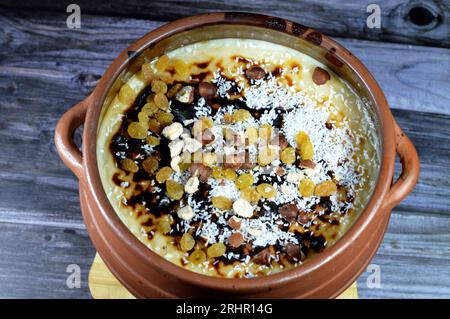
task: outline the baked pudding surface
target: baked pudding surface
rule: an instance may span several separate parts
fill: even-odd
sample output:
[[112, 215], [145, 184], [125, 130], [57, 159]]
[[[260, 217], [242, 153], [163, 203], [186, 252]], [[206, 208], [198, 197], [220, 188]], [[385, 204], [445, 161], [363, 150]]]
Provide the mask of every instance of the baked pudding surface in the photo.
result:
[[258, 40], [222, 39], [187, 45], [145, 63], [122, 87], [106, 109], [98, 131], [97, 158], [103, 185], [110, 202], [123, 222], [149, 248], [175, 264], [206, 275], [237, 278], [267, 275], [298, 266], [335, 243], [351, 227], [371, 195], [379, 169], [378, 145], [375, 126], [363, 101], [348, 84], [319, 62], [293, 49]]

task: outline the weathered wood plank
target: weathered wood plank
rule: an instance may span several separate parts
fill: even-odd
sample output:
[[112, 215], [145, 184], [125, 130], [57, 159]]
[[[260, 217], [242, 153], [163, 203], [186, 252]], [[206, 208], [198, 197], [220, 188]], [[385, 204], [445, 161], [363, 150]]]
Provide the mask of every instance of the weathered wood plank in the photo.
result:
[[[88, 272], [95, 254], [94, 250], [85, 230], [75, 230], [66, 228], [6, 223], [0, 223], [0, 240], [1, 244], [0, 257], [0, 298], [90, 298], [88, 284]], [[77, 264], [81, 270], [81, 288], [68, 288], [66, 281], [69, 274], [66, 270], [69, 264]]]
[[[106, 17], [84, 16], [82, 29], [74, 30], [65, 28], [65, 16], [61, 14], [42, 13], [37, 16], [30, 13], [14, 13], [2, 10], [0, 17], [0, 40], [3, 50], [0, 54], [0, 73], [4, 79], [0, 89], [5, 97], [0, 103], [9, 104], [20, 96], [21, 102], [32, 103], [37, 100], [45, 104], [46, 95], [54, 93], [47, 91], [45, 84], [35, 82], [36, 77], [42, 81], [63, 82], [69, 85], [65, 90], [64, 99], [59, 102], [67, 106], [82, 99], [92, 88], [105, 69], [120, 52], [135, 40], [161, 24], [160, 22]], [[450, 114], [450, 80], [450, 50], [434, 48], [342, 39], [338, 39], [367, 65], [382, 87], [392, 107], [404, 109], [412, 109], [437, 113]], [[15, 80], [17, 76], [27, 78], [34, 88], [30, 96], [21, 94], [23, 87], [19, 88]]]
[[[231, 11], [258, 12], [290, 19], [315, 28], [320, 31], [334, 36], [428, 45], [450, 47], [450, 0], [413, 2], [405, 0], [392, 0], [380, 2], [381, 29], [371, 29], [367, 26], [366, 21], [372, 11], [367, 12], [368, 5], [374, 2], [370, 0], [348, 1], [341, 0], [337, 1], [317, 0], [298, 1], [232, 0], [224, 1], [196, 0], [178, 1], [174, 0], [152, 1], [123, 0], [115, 1], [96, 1], [80, 0], [76, 2], [81, 8], [81, 12], [104, 15], [129, 17], [163, 21], [169, 21], [174, 19], [204, 12]], [[42, 9], [64, 13], [71, 1], [31, 0], [24, 1], [2, 0], [3, 6], [13, 8], [34, 9]]]

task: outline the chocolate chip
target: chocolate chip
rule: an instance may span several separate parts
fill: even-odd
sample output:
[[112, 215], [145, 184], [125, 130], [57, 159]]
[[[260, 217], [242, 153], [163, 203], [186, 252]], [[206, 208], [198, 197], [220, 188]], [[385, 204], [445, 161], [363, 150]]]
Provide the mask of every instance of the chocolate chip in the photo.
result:
[[237, 248], [244, 242], [244, 238], [242, 234], [240, 233], [234, 233], [228, 238], [228, 242], [229, 246], [233, 248]]
[[317, 166], [316, 165], [313, 161], [309, 160], [301, 160], [300, 162], [300, 166], [303, 167], [305, 167], [313, 169]]
[[263, 68], [256, 66], [254, 66], [249, 69], [246, 70], [246, 76], [250, 79], [255, 80], [259, 80], [265, 77], [265, 72]]
[[262, 265], [266, 265], [270, 264], [271, 254], [271, 250], [270, 248], [266, 248], [264, 249], [254, 256], [253, 257], [253, 261], [257, 264]]
[[212, 98], [216, 96], [217, 91], [216, 87], [212, 84], [207, 82], [201, 82], [198, 87], [199, 95], [205, 98]]
[[329, 73], [325, 70], [319, 67], [316, 67], [314, 70], [312, 77], [313, 82], [318, 85], [322, 85], [326, 83], [331, 78]]
[[206, 145], [211, 143], [215, 140], [215, 136], [210, 129], [206, 129], [202, 134], [201, 141], [203, 145]]
[[287, 255], [291, 257], [300, 259], [301, 255], [301, 249], [300, 245], [293, 244], [291, 243], [287, 243], [285, 247], [284, 247], [287, 254]]
[[209, 177], [212, 173], [212, 168], [211, 168], [200, 163], [192, 163], [189, 168], [189, 173], [190, 171], [191, 176], [193, 176], [197, 175], [200, 181], [205, 182], [207, 181]]
[[297, 217], [299, 211], [296, 205], [294, 204], [286, 204], [282, 206], [278, 211], [284, 218], [286, 221], [291, 222], [295, 221]]
[[333, 124], [332, 123], [326, 122], [325, 124], [326, 128], [330, 130], [333, 129]]
[[300, 224], [304, 225], [311, 221], [313, 218], [312, 213], [308, 212], [300, 212], [298, 215], [297, 220]]
[[237, 217], [233, 216], [228, 220], [227, 224], [228, 224], [229, 228], [230, 227], [237, 230], [241, 228], [242, 221]]

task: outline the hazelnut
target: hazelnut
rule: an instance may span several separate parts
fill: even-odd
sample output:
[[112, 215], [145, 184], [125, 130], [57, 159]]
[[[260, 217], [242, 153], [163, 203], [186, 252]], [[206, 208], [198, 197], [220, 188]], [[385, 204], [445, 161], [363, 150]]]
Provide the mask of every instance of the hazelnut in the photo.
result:
[[244, 238], [242, 234], [240, 233], [234, 233], [228, 238], [228, 242], [229, 246], [233, 248], [237, 248], [244, 242]]
[[239, 218], [235, 216], [232, 216], [232, 217], [228, 219], [228, 226], [233, 229], [237, 229], [236, 230], [240, 229], [242, 224], [242, 220]]
[[265, 77], [265, 70], [258, 66], [254, 66], [249, 69], [247, 69], [245, 73], [248, 78], [254, 80], [259, 80]]
[[216, 87], [212, 84], [207, 82], [201, 82], [199, 85], [198, 89], [199, 91], [199, 95], [205, 98], [212, 98], [215, 96], [216, 96], [217, 91]]
[[289, 222], [294, 222], [296, 219], [299, 211], [298, 210], [297, 206], [294, 204], [285, 204], [278, 210], [285, 220]]

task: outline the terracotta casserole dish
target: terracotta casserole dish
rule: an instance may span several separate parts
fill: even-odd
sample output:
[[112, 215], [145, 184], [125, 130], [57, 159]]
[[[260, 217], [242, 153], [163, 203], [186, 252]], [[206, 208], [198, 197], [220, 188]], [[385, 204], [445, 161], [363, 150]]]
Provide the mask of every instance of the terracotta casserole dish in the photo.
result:
[[[109, 67], [90, 96], [67, 111], [56, 126], [55, 143], [62, 160], [74, 173], [80, 181], [79, 189], [82, 212], [90, 236], [98, 252], [110, 270], [131, 293], [140, 298], [191, 298], [212, 297], [257, 298], [332, 298], [337, 296], [358, 278], [374, 255], [382, 240], [387, 227], [392, 208], [411, 192], [419, 176], [419, 160], [414, 146], [395, 121], [380, 87], [365, 66], [347, 50], [336, 42], [314, 30], [297, 23], [274, 17], [244, 13], [214, 13], [185, 18], [169, 23], [149, 33], [137, 41], [120, 54]], [[323, 63], [348, 82], [368, 104], [376, 125], [380, 144], [380, 169], [373, 194], [361, 215], [347, 233], [334, 245], [300, 266], [277, 274], [262, 277], [237, 279], [217, 278], [195, 273], [171, 263], [149, 249], [136, 238], [121, 221], [111, 205], [103, 189], [97, 164], [96, 151], [97, 132], [104, 109], [120, 87], [142, 64], [145, 58], [151, 58], [185, 45], [205, 40], [223, 38], [242, 38], [262, 40], [286, 46], [306, 54]], [[82, 153], [73, 142], [74, 130], [84, 124]], [[396, 153], [400, 158], [402, 166], [400, 177], [393, 183]]]

